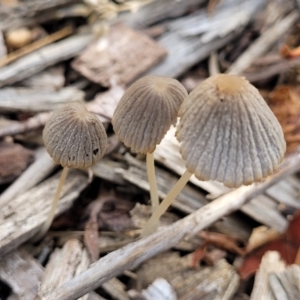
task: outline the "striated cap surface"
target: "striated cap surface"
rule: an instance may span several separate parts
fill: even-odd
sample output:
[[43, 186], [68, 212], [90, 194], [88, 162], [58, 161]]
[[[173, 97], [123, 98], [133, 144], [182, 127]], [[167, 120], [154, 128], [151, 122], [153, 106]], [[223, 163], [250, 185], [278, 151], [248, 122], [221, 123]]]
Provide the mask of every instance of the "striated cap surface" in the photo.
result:
[[176, 123], [179, 108], [182, 102], [187, 96], [187, 92], [183, 86], [176, 80], [171, 78], [158, 76], [145, 76], [137, 81], [129, 87], [119, 102], [114, 114], [112, 121], [113, 127], [115, 132], [121, 141], [134, 152], [142, 153], [153, 152], [157, 144], [159, 144], [171, 125]]
[[216, 180], [231, 188], [250, 184], [272, 174], [282, 160], [286, 149], [286, 145], [280, 124], [256, 88], [244, 78], [232, 75], [219, 74], [206, 79], [193, 90], [183, 103], [179, 111], [181, 119], [176, 135], [181, 144], [180, 149], [188, 171], [195, 174], [199, 180]]
[[98, 118], [87, 110], [83, 104], [79, 103], [71, 103], [53, 112], [50, 118], [46, 124], [43, 133], [43, 138], [45, 146], [49, 154], [56, 163], [60, 164], [64, 167], [85, 168], [90, 167], [102, 158], [106, 150], [107, 138], [106, 132], [104, 126]]

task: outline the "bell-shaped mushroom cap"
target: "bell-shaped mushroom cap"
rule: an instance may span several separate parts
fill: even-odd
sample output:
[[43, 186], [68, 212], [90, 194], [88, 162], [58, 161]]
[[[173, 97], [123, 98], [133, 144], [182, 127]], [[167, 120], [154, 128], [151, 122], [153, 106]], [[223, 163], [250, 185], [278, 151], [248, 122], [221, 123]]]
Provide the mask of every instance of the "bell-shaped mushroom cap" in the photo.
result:
[[107, 138], [106, 132], [104, 126], [98, 118], [87, 110], [83, 104], [79, 103], [71, 103], [53, 112], [46, 124], [43, 133], [43, 138], [45, 146], [49, 154], [56, 163], [60, 164], [64, 167], [85, 168], [90, 167], [102, 158], [106, 150]]
[[187, 95], [185, 88], [176, 80], [168, 77], [154, 76], [149, 75], [142, 78], [129, 87], [119, 102], [112, 119], [113, 129], [121, 141], [134, 152], [146, 154], [147, 152], [152, 153], [160, 142], [172, 124], [176, 124], [177, 116], [179, 108], [182, 102]]
[[249, 83], [245, 78], [231, 75], [220, 74], [211, 77], [202, 82], [190, 94], [183, 103], [179, 112], [181, 119], [176, 135], [181, 144], [180, 149], [188, 171], [195, 174], [199, 180], [215, 180], [223, 183], [228, 187], [237, 187], [243, 184], [248, 185], [272, 174], [282, 160], [286, 149], [286, 145], [280, 124], [256, 88]]

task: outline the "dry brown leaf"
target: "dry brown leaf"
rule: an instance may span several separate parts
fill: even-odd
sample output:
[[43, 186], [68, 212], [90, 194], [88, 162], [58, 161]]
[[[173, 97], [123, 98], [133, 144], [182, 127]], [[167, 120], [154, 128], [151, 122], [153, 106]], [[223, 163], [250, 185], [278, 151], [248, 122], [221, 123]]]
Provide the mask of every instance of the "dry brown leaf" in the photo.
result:
[[263, 246], [255, 250], [248, 255], [247, 256], [244, 261], [243, 264], [239, 270], [240, 275], [242, 279], [247, 279], [256, 272], [259, 267], [262, 258], [264, 254], [268, 251], [277, 251], [280, 253], [282, 260], [289, 264], [293, 264], [297, 259], [297, 255], [300, 244], [300, 230], [299, 232], [300, 224], [300, 210], [294, 216], [290, 223], [288, 228], [286, 232], [278, 238], [269, 242]]

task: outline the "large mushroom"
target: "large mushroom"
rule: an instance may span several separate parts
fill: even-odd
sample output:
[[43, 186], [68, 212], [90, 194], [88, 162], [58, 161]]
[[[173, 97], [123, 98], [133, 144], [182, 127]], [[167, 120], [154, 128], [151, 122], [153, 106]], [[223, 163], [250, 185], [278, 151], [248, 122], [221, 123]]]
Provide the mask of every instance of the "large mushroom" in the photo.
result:
[[143, 235], [147, 235], [153, 232], [159, 219], [193, 174], [200, 180], [215, 180], [221, 182], [229, 188], [235, 188], [244, 185], [248, 185], [261, 180], [274, 172], [284, 156], [286, 145], [281, 126], [257, 89], [244, 78], [232, 75], [219, 74], [210, 77], [199, 84], [184, 101], [179, 111], [180, 123], [177, 129], [176, 136], [180, 144], [180, 150], [187, 169], [181, 178], [150, 218], [144, 230]]
[[149, 75], [137, 80], [134, 84], [129, 87], [119, 102], [112, 119], [113, 128], [116, 134], [122, 142], [134, 152], [139, 153], [146, 154], [147, 169], [152, 207], [155, 209], [159, 203], [154, 167], [154, 160], [153, 153], [157, 144], [159, 144], [171, 125], [176, 123], [178, 111], [180, 106], [187, 94], [185, 88], [175, 79], [166, 77]]

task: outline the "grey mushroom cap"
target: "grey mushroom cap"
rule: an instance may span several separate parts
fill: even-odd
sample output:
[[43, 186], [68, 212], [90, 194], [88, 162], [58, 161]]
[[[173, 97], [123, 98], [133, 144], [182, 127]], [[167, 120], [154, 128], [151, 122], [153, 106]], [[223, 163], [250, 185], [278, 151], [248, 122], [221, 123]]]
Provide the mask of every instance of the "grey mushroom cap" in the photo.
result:
[[102, 158], [105, 152], [107, 143], [107, 137], [105, 129], [98, 117], [88, 111], [82, 103], [71, 103], [53, 112], [50, 118], [47, 122], [43, 131], [43, 138], [45, 146], [49, 154], [56, 163], [60, 164], [64, 167], [87, 168], [92, 166]]
[[142, 78], [129, 87], [119, 102], [113, 116], [112, 122], [114, 130], [121, 141], [134, 152], [146, 154], [147, 152], [152, 153], [160, 142], [172, 124], [176, 124], [178, 111], [181, 104], [187, 96], [187, 90], [175, 79], [166, 77], [149, 75]]
[[199, 180], [216, 180], [231, 188], [249, 184], [261, 180], [274, 172], [284, 156], [286, 145], [281, 127], [278, 121], [256, 88], [248, 82], [245, 78], [232, 75], [219, 74], [206, 79], [197, 86], [184, 101], [179, 111], [180, 121], [176, 134], [177, 138], [181, 143], [180, 150], [189, 172], [194, 173]]

